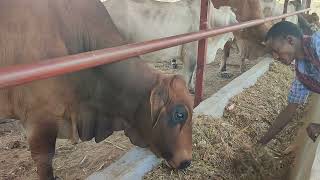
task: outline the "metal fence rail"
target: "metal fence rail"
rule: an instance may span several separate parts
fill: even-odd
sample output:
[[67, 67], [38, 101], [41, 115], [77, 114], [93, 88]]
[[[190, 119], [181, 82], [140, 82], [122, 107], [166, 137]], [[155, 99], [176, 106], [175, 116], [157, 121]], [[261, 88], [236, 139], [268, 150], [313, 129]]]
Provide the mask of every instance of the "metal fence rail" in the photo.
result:
[[24, 84], [32, 81], [44, 79], [89, 68], [95, 67], [100, 65], [112, 63], [140, 55], [159, 50], [207, 38], [213, 36], [238, 30], [262, 24], [266, 22], [284, 18], [290, 16], [309, 11], [309, 9], [302, 10], [273, 17], [264, 18], [241, 23], [235, 25], [205, 30], [201, 30], [198, 32], [189, 33], [153, 40], [144, 42], [136, 43], [110, 48], [88, 52], [67, 56], [45, 60], [36, 63], [16, 65], [7, 67], [0, 68], [0, 88], [2, 88]]
[[[196, 74], [195, 96], [194, 101], [194, 107], [198, 106], [202, 100], [203, 98], [204, 75], [205, 66], [207, 61], [207, 39], [200, 39], [198, 43], [197, 65]], [[208, 16], [209, 10], [208, 8], [209, 4], [209, 0], [201, 0], [200, 18], [200, 22], [199, 29], [202, 30], [207, 30], [208, 28]]]

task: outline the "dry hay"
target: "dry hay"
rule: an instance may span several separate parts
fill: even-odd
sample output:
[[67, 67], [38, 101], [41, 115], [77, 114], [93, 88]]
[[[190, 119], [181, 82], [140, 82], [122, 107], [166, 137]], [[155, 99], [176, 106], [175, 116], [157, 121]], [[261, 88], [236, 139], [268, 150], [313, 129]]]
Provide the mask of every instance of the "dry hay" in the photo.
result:
[[294, 119], [277, 137], [277, 138], [264, 147], [257, 145], [257, 141], [266, 131], [272, 122], [286, 105], [287, 97], [287, 93], [294, 75], [292, 69], [279, 63], [274, 63], [266, 74], [258, 80], [255, 86], [249, 88], [239, 95], [233, 98], [228, 107], [233, 107], [226, 111], [223, 118], [219, 119], [213, 119], [209, 117], [199, 116], [194, 118], [193, 133], [193, 158], [192, 165], [185, 171], [173, 171], [168, 169], [163, 163], [143, 178], [148, 179], [227, 179], [225, 180], [242, 179], [246, 180], [255, 179], [285, 179], [286, 174], [293, 159], [293, 154], [285, 154], [284, 151], [293, 140], [301, 123], [298, 121], [303, 113], [303, 108], [300, 108]]

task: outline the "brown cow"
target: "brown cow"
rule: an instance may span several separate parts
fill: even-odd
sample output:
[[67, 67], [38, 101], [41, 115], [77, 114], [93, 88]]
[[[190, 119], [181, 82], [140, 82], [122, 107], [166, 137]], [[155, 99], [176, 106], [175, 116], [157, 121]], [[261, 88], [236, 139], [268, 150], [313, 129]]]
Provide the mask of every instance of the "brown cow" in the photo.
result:
[[[225, 1], [221, 0], [211, 0], [216, 8], [218, 8], [221, 6], [231, 6], [239, 22], [243, 22], [252, 20], [259, 19], [277, 14], [279, 12], [272, 12], [275, 11], [279, 11], [279, 4], [274, 0], [229, 0]], [[272, 26], [273, 22], [269, 22], [264, 24], [257, 26], [245, 29], [240, 31], [234, 32], [235, 41], [240, 51], [241, 58], [240, 68], [243, 73], [245, 69], [244, 64], [245, 59], [254, 58], [264, 55], [266, 52], [264, 47], [262, 43], [267, 32]], [[225, 44], [224, 50], [224, 57], [220, 69], [221, 72], [226, 72], [226, 63], [228, 56], [229, 58], [231, 44], [234, 43], [230, 41]], [[295, 11], [298, 7], [299, 0], [295, 0], [289, 3], [290, 9], [291, 11]], [[223, 77], [229, 77], [228, 73], [222, 73], [222, 75], [227, 75]], [[269, 5], [275, 7], [268, 7]], [[282, 8], [281, 13], [282, 15]]]
[[[240, 66], [241, 71], [244, 71], [244, 60], [248, 58], [248, 53], [247, 52], [249, 48], [248, 44], [251, 40], [256, 45], [263, 41], [264, 36], [267, 32], [271, 25], [267, 23], [261, 25], [249, 28], [239, 31], [233, 33], [235, 37], [233, 41], [229, 41], [225, 44], [224, 49], [224, 57], [220, 65], [220, 72], [223, 77], [230, 77], [230, 74], [226, 72], [226, 63], [228, 58], [230, 54], [230, 50], [232, 46], [232, 43], [236, 43], [240, 52], [241, 57], [241, 61]], [[260, 0], [240, 0], [242, 1], [236, 0], [211, 0], [215, 8], [219, 8], [222, 6], [230, 6], [233, 11], [236, 15], [238, 21], [241, 22], [257, 19], [264, 17], [263, 12], [261, 8]]]
[[[193, 103], [184, 80], [180, 76], [172, 75], [163, 75], [147, 66], [138, 58], [132, 58], [128, 61], [115, 63], [61, 76], [1, 90], [0, 95], [0, 114], [2, 118], [11, 118], [20, 119], [26, 131], [26, 135], [29, 143], [32, 157], [35, 161], [40, 179], [53, 179], [52, 161], [55, 151], [56, 138], [69, 138], [76, 141], [80, 138], [83, 142], [94, 138], [96, 142], [101, 142], [115, 131], [125, 130], [126, 135], [130, 137], [132, 143], [143, 147], [147, 146], [156, 154], [166, 159], [173, 168], [184, 168], [191, 164], [192, 140], [191, 136]], [[1, 66], [30, 63], [46, 59], [99, 49], [122, 45], [126, 43], [119, 34], [103, 4], [97, 0], [2, 0], [0, 4], [0, 58]]]

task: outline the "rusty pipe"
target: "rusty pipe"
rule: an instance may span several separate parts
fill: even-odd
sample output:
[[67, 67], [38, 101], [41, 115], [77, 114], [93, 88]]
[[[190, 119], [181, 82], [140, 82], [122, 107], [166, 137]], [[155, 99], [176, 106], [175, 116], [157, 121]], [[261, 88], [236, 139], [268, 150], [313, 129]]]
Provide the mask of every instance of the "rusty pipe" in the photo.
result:
[[241, 23], [235, 25], [206, 30], [202, 30], [198, 32], [189, 33], [143, 42], [131, 44], [110, 48], [87, 52], [73, 55], [55, 58], [34, 63], [9, 66], [0, 69], [0, 88], [24, 84], [34, 81], [48, 78], [85, 69], [95, 67], [104, 64], [108, 64], [140, 55], [159, 50], [206, 38], [217, 35], [242, 29], [262, 24], [269, 21], [275, 20], [294, 15], [310, 10], [311, 9], [305, 9], [303, 10], [277, 16], [264, 18]]
[[[201, 103], [203, 96], [203, 87], [204, 81], [203, 79], [205, 67], [207, 56], [207, 39], [201, 39], [198, 43], [197, 65], [196, 73], [196, 77], [195, 96], [194, 107], [195, 107]], [[200, 20], [200, 24], [199, 28], [200, 30], [204, 30], [208, 29], [208, 10], [209, 1], [207, 0], [201, 0], [201, 5]]]

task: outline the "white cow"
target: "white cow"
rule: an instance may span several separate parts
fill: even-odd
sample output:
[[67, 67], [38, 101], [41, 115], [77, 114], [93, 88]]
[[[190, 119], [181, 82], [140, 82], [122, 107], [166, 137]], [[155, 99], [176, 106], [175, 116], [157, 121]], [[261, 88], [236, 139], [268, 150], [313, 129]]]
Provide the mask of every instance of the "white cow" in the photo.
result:
[[[182, 0], [173, 3], [169, 2], [161, 2], [153, 0], [106, 0], [104, 4], [110, 14], [112, 19], [122, 35], [130, 42], [138, 42], [176, 35], [191, 32], [195, 32], [199, 30], [200, 8], [200, 0]], [[188, 83], [190, 90], [194, 90], [194, 77], [197, 55], [197, 42], [194, 42], [174, 47], [143, 55], [141, 58], [155, 60], [160, 60], [181, 59], [184, 65], [184, 69], [186, 81]], [[216, 10], [210, 2], [209, 25], [208, 23], [209, 28], [215, 27], [219, 27], [237, 23], [235, 14], [232, 12], [230, 7], [222, 7]], [[213, 62], [218, 49], [223, 49], [224, 45], [229, 39], [233, 39], [232, 33], [229, 33], [221, 35], [208, 39], [207, 64]]]

